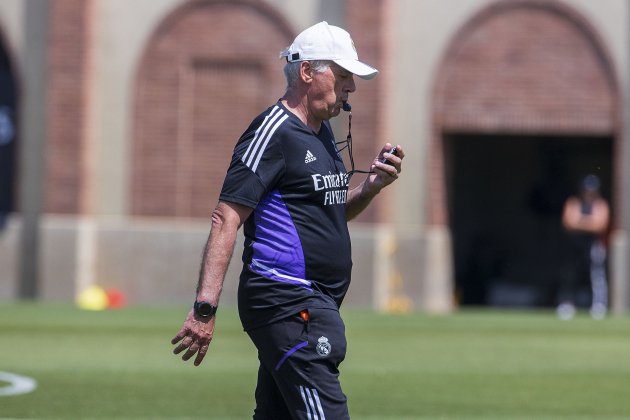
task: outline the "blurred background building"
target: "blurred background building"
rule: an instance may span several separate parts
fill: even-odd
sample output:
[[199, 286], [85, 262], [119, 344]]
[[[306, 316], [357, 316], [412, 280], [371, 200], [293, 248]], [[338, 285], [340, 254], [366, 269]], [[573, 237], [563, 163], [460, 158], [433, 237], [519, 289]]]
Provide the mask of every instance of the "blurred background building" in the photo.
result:
[[[561, 205], [586, 173], [598, 174], [615, 219], [607, 237], [613, 310], [624, 313], [628, 305], [630, 159], [627, 129], [628, 54], [630, 3], [625, 0], [191, 0], [1, 0], [0, 5], [0, 226], [0, 299], [34, 299], [70, 301], [89, 284], [120, 288], [132, 303], [191, 302], [209, 222], [235, 142], [252, 118], [282, 95], [285, 85], [278, 53], [304, 28], [322, 20], [349, 29], [362, 59], [380, 69], [380, 76], [369, 82], [357, 80], [357, 91], [352, 98], [356, 166], [366, 167], [385, 140], [402, 144], [406, 150], [404, 176], [351, 225], [355, 270], [347, 304], [381, 309], [444, 312], [462, 305], [541, 307], [554, 305], [559, 273], [558, 257]], [[235, 303], [240, 250], [238, 246], [225, 286], [222, 302]], [[338, 139], [346, 138], [347, 116], [342, 114], [333, 124]]]

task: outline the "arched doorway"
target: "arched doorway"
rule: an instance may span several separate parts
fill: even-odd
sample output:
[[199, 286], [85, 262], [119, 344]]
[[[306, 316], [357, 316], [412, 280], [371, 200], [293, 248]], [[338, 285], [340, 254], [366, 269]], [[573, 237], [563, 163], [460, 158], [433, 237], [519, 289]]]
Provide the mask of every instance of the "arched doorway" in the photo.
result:
[[[139, 68], [135, 98], [134, 138], [133, 143], [132, 213], [136, 215], [188, 217], [208, 217], [216, 204], [221, 187], [221, 181], [229, 164], [234, 144], [252, 119], [281, 96], [286, 84], [282, 71], [283, 64], [272, 51], [279, 52], [292, 42], [293, 33], [283, 18], [262, 2], [209, 0], [184, 3], [163, 21], [150, 39]], [[236, 30], [247, 26], [247, 31]]]
[[553, 304], [559, 279], [559, 255], [561, 244], [560, 211], [565, 197], [574, 190], [580, 178], [588, 173], [596, 173], [603, 181], [605, 198], [613, 199], [614, 165], [613, 152], [618, 134], [617, 88], [612, 64], [596, 33], [579, 14], [558, 2], [519, 0], [497, 2], [478, 13], [456, 35], [445, 56], [436, 85], [434, 109], [435, 136], [432, 149], [434, 166], [429, 178], [438, 191], [433, 197], [431, 217], [433, 223], [447, 222], [452, 236], [456, 293], [460, 304], [512, 306], [541, 306]]
[[16, 152], [17, 148], [16, 143], [16, 85], [14, 74], [9, 55], [4, 45], [2, 37], [0, 35], [0, 232], [5, 225], [8, 214], [16, 210], [15, 195], [15, 190]]

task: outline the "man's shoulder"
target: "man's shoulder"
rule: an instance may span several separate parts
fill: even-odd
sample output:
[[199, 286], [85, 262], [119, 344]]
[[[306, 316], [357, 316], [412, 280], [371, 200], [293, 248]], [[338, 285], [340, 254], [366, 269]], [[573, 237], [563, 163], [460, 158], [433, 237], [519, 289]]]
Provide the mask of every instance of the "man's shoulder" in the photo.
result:
[[290, 130], [293, 125], [288, 111], [277, 103], [276, 103], [265, 110], [255, 117], [240, 140], [256, 138], [266, 138], [281, 137], [287, 130]]
[[252, 122], [252, 126], [257, 127], [264, 125], [282, 125], [283, 122], [289, 120], [290, 114], [281, 104], [282, 103], [278, 102], [270, 106], [254, 118]]

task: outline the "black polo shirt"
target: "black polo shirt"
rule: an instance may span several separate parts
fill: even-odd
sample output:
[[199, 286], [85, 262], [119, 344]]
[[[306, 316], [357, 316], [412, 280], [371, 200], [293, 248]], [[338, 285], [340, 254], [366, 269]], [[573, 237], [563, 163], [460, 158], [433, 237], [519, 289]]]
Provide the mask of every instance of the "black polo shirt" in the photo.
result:
[[311, 307], [338, 309], [348, 289], [351, 273], [351, 247], [345, 211], [349, 179], [343, 162], [336, 148], [334, 136], [328, 122], [323, 122], [319, 133], [315, 133], [279, 101], [256, 118], [237, 142], [219, 200], [245, 205], [254, 209], [244, 226], [245, 246], [239, 288], [239, 311], [244, 328], [248, 330]]

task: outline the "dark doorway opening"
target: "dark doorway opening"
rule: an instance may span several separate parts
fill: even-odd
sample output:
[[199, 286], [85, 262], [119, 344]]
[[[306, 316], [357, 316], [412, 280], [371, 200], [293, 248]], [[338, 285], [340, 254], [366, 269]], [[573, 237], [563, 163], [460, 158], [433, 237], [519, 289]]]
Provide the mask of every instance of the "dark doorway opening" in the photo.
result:
[[453, 239], [456, 291], [459, 304], [520, 307], [548, 306], [555, 305], [562, 268], [560, 262], [564, 236], [560, 219], [564, 200], [577, 190], [580, 180], [587, 174], [596, 174], [601, 178], [603, 196], [611, 203], [612, 179], [612, 137], [547, 137], [468, 135], [445, 135], [446, 176], [448, 193], [449, 219]]
[[8, 214], [15, 210], [15, 199], [14, 186], [15, 180], [16, 136], [15, 112], [16, 98], [15, 80], [8, 55], [0, 42], [0, 231], [2, 230], [6, 222]]

